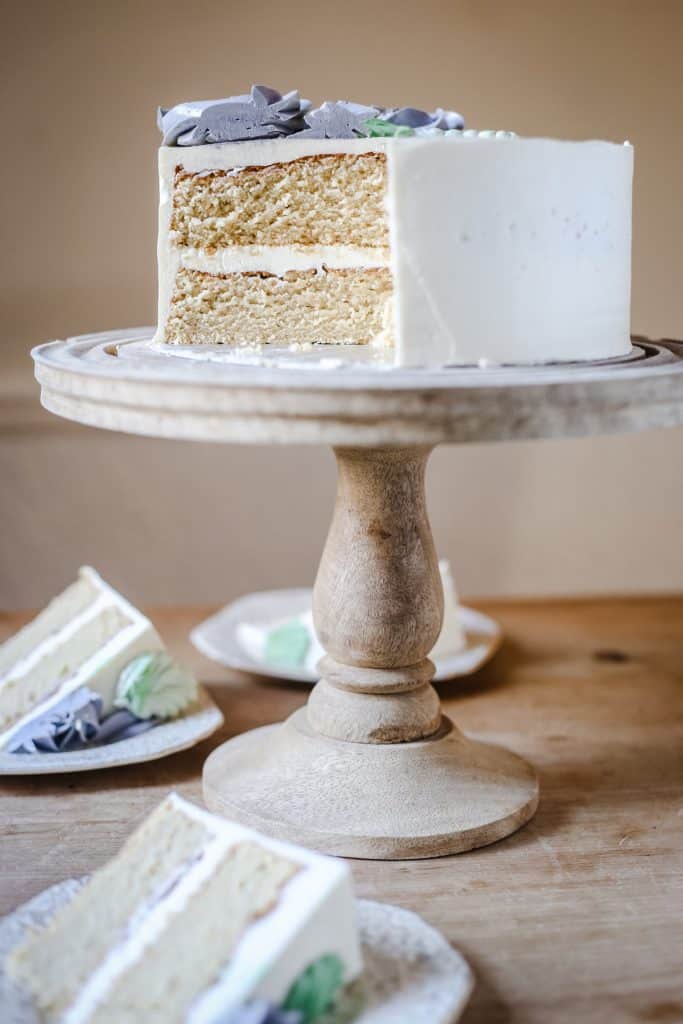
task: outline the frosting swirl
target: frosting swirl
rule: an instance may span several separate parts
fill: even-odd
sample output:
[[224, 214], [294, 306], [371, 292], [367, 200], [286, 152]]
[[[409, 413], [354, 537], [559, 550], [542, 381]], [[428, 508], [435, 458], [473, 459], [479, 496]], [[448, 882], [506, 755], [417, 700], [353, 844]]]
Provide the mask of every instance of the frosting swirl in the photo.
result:
[[302, 116], [312, 107], [310, 101], [301, 98], [296, 90], [283, 95], [267, 86], [253, 85], [249, 95], [240, 95], [224, 99], [183, 103], [169, 109], [159, 108], [156, 122], [163, 135], [163, 145], [193, 146], [203, 144], [273, 138], [288, 135], [305, 127]]

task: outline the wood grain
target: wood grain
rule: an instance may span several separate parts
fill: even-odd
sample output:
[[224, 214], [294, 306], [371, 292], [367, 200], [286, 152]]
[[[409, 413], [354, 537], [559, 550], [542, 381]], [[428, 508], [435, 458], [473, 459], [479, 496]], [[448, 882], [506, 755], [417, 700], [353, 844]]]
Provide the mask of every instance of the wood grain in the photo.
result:
[[[469, 680], [438, 687], [445, 708], [467, 731], [516, 749], [540, 769], [542, 800], [532, 823], [502, 843], [451, 858], [404, 862], [351, 861], [358, 895], [408, 906], [440, 929], [468, 957], [478, 979], [473, 999], [462, 1020], [467, 1024], [650, 1024], [678, 1024], [683, 1018], [683, 813], [683, 598], [476, 603], [503, 623], [507, 639], [497, 658]], [[93, 870], [113, 854], [136, 825], [171, 788], [200, 802], [202, 763], [210, 749], [239, 732], [282, 719], [305, 703], [309, 687], [271, 685], [216, 667], [191, 650], [186, 635], [211, 609], [161, 610], [152, 616], [174, 653], [193, 665], [211, 688], [227, 719], [223, 730], [197, 748], [154, 763], [80, 776], [3, 780], [0, 784], [0, 912], [8, 911], [54, 882]], [[11, 634], [27, 616], [0, 616], [0, 637]]]
[[427, 657], [439, 635], [443, 617], [443, 596], [436, 553], [426, 510], [425, 471], [430, 449], [417, 446], [406, 448], [376, 449], [335, 449], [338, 467], [338, 485], [334, 513], [313, 591], [313, 611], [316, 630], [327, 655], [322, 666], [322, 678], [313, 691], [308, 705], [309, 721], [318, 732], [338, 739], [362, 742], [401, 742], [431, 735], [439, 729], [442, 714], [430, 681], [435, 669]]
[[465, 851], [500, 840], [525, 824], [538, 808], [538, 781], [533, 768], [512, 752], [468, 738], [442, 714], [438, 697], [430, 682], [435, 668], [427, 656], [439, 634], [443, 615], [443, 594], [426, 507], [424, 480], [429, 448], [417, 445], [374, 449], [337, 447], [338, 487], [334, 514], [313, 592], [313, 613], [325, 656], [320, 663], [323, 678], [315, 685], [306, 707], [282, 724], [237, 737], [212, 753], [203, 768], [203, 797], [209, 809], [281, 839], [340, 856], [385, 859], [431, 857]]

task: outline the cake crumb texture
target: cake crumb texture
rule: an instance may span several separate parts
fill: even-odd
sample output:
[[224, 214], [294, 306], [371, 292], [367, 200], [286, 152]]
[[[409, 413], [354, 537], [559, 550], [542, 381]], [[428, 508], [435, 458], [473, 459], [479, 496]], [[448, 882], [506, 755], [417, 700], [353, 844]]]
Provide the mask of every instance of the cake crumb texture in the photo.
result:
[[7, 677], [0, 691], [0, 730], [9, 727], [39, 703], [53, 695], [65, 680], [80, 669], [86, 662], [132, 621], [116, 606], [111, 605], [106, 607], [82, 624], [72, 643], [68, 656], [62, 643], [49, 650], [30, 668]]
[[52, 920], [45, 929], [28, 937], [13, 950], [7, 961], [7, 972], [31, 993], [45, 1021], [57, 1021], [74, 1000], [80, 990], [111, 949], [125, 940], [131, 921], [139, 907], [158, 901], [184, 865], [196, 858], [210, 834], [204, 824], [185, 815], [179, 816], [170, 802], [164, 801], [133, 834], [114, 858], [94, 874], [91, 880]]
[[271, 165], [192, 173], [177, 167], [174, 183], [171, 229], [175, 244], [212, 250], [233, 245], [349, 245], [386, 247], [389, 243], [388, 228], [384, 204], [386, 185], [386, 159], [383, 153], [316, 155]]
[[145, 950], [143, 963], [133, 965], [118, 978], [116, 984], [89, 1018], [90, 1024], [184, 1024], [191, 1003], [218, 979], [246, 928], [273, 908], [284, 885], [298, 871], [298, 865], [250, 841], [234, 844], [225, 854], [217, 868], [183, 909], [170, 918], [159, 941]]
[[90, 578], [82, 572], [78, 579], [67, 587], [61, 594], [54, 598], [50, 602], [36, 617], [13, 636], [0, 645], [0, 677], [11, 670], [13, 665], [29, 655], [48, 638], [59, 631], [97, 599], [100, 592]]
[[172, 344], [222, 344], [239, 345], [308, 343], [343, 344], [367, 344], [382, 330], [385, 308], [392, 294], [391, 271], [385, 268], [290, 271], [281, 276], [257, 272], [227, 275], [214, 275], [182, 267], [177, 274], [165, 331], [165, 342]]

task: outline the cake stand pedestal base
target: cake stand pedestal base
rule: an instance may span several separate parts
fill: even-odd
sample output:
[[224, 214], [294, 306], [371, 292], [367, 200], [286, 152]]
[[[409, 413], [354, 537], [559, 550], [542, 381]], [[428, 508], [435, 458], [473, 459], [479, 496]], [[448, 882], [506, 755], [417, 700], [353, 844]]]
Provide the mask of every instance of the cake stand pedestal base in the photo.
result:
[[539, 789], [534, 772], [523, 760], [505, 750], [469, 739], [441, 714], [439, 699], [431, 684], [435, 668], [427, 656], [441, 631], [443, 596], [425, 502], [424, 473], [431, 447], [416, 445], [386, 448], [337, 448], [338, 490], [334, 516], [316, 580], [313, 607], [316, 630], [327, 655], [319, 665], [322, 675], [306, 706], [281, 725], [262, 728], [233, 739], [211, 754], [204, 766], [204, 797], [208, 808], [273, 835], [334, 854], [370, 858], [420, 858], [456, 853], [499, 840], [524, 824], [536, 810]]
[[285, 723], [257, 729], [228, 741], [210, 755], [204, 766], [204, 798], [209, 809], [270, 835], [335, 855], [374, 859], [424, 858], [459, 853], [503, 839], [533, 817], [538, 801], [538, 784], [533, 768], [509, 751], [467, 738], [444, 716], [439, 733], [424, 740], [397, 744], [364, 744], [332, 739], [319, 735], [310, 727], [305, 707], [292, 715]]

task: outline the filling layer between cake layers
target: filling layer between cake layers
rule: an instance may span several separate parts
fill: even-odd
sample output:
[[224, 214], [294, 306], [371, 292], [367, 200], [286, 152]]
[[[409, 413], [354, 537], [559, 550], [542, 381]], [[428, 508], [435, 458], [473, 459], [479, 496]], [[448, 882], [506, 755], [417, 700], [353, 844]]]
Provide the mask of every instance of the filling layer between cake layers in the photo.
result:
[[318, 343], [346, 345], [366, 344], [386, 332], [392, 289], [388, 225], [385, 201], [387, 186], [386, 155], [380, 140], [333, 143], [306, 143], [270, 142], [226, 144], [188, 149], [164, 148], [160, 151], [161, 205], [159, 262], [161, 284], [159, 318], [165, 343], [177, 344], [284, 345]]

